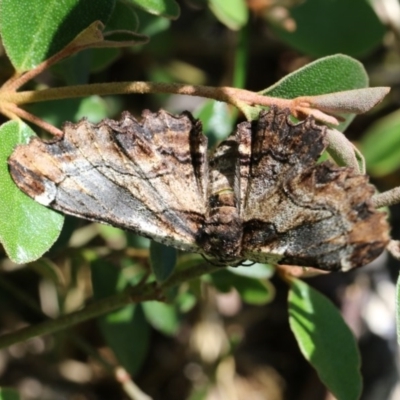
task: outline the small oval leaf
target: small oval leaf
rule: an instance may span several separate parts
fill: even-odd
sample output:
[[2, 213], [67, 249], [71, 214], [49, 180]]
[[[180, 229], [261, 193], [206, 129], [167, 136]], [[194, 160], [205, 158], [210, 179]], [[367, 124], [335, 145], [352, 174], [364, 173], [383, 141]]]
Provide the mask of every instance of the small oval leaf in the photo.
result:
[[9, 173], [7, 161], [17, 144], [28, 143], [30, 137], [35, 134], [28, 125], [17, 121], [11, 121], [0, 126], [1, 145], [0, 150], [0, 191], [1, 195], [0, 210], [0, 239], [10, 259], [17, 263], [24, 263], [36, 260], [44, 254], [58, 238], [65, 218], [60, 214], [39, 204], [30, 198], [17, 188]]
[[272, 86], [260, 92], [261, 94], [288, 99], [303, 96], [315, 96], [329, 93], [338, 92], [368, 87], [369, 79], [364, 67], [360, 62], [348, 56], [339, 54], [325, 57], [308, 64], [286, 76]]
[[20, 397], [18, 391], [14, 389], [10, 388], [6, 388], [2, 387], [4, 388], [0, 388], [0, 400], [20, 400]]
[[315, 96], [311, 97], [307, 97], [312, 105], [323, 111], [334, 113], [349, 113], [362, 114], [372, 109], [377, 104], [389, 93], [390, 89], [389, 87], [375, 87], [371, 88], [364, 88], [344, 91]]
[[[286, 76], [272, 86], [260, 92], [260, 94], [281, 98], [290, 99], [305, 96], [314, 96], [337, 92], [359, 89], [368, 87], [369, 79], [364, 67], [360, 62], [350, 57], [339, 54], [338, 55], [328, 56], [308, 64], [301, 68]], [[354, 114], [343, 115], [344, 120], [336, 129], [343, 131], [351, 122], [354, 118]]]
[[276, 268], [268, 264], [255, 263], [250, 266], [251, 267], [247, 266], [241, 265], [237, 267], [228, 267], [227, 270], [236, 275], [243, 276], [255, 279], [267, 279], [271, 278], [274, 274], [276, 270]]
[[[332, 1], [308, 0], [303, 2], [297, 2], [295, 6], [290, 8], [290, 19], [295, 29], [289, 30], [275, 24], [274, 29], [277, 35], [288, 44], [304, 53], [319, 57], [338, 52], [356, 56], [364, 54], [381, 44], [386, 29], [373, 9], [370, 2], [363, 0], [338, 0]], [[353, 19], [357, 14], [357, 24]]]
[[321, 380], [336, 397], [341, 400], [358, 400], [361, 393], [362, 385], [360, 370], [360, 358], [355, 339], [351, 331], [344, 321], [337, 308], [324, 296], [301, 280], [294, 279], [291, 283], [288, 302], [289, 308], [289, 323], [299, 345], [301, 352], [316, 370]]
[[69, 43], [84, 29], [97, 20], [106, 23], [111, 14], [114, 7], [115, 0], [99, 0], [93, 1], [67, 0], [63, 1], [53, 0], [21, 0], [17, 1], [11, 0], [1, 0], [0, 5], [0, 31], [5, 49], [14, 67], [20, 72], [30, 70], [46, 59], [58, 52]]
[[366, 164], [368, 173], [374, 176], [383, 176], [396, 171], [400, 168], [400, 111], [398, 110], [380, 119], [368, 128], [363, 136], [359, 144], [360, 149], [366, 160]]
[[164, 303], [156, 301], [148, 301], [142, 303], [143, 310], [147, 320], [154, 328], [169, 336], [176, 334], [179, 328], [179, 321], [178, 314], [174, 306]]
[[400, 346], [400, 276], [399, 274], [396, 285], [396, 316], [397, 336], [397, 341]]
[[163, 282], [170, 276], [174, 269], [176, 265], [177, 258], [177, 254], [176, 249], [151, 240], [150, 249], [150, 264], [158, 282]]
[[[132, 375], [136, 373], [145, 359], [148, 349], [150, 337], [150, 328], [144, 316], [143, 311], [140, 305], [131, 304], [97, 319], [102, 333], [107, 343], [114, 352], [120, 364]], [[91, 272], [94, 295], [97, 300], [123, 291], [128, 285], [132, 283], [128, 276], [125, 276], [123, 268], [119, 268], [109, 262], [102, 260], [95, 260], [91, 265]]]
[[195, 110], [194, 115], [202, 121], [203, 131], [209, 140], [209, 146], [212, 147], [218, 142], [226, 138], [234, 130], [234, 117], [230, 111], [226, 103], [212, 100], [207, 100], [200, 107]]
[[244, 26], [247, 22], [248, 18], [248, 9], [245, 0], [232, 0], [228, 1], [224, 0], [209, 0], [209, 6], [211, 10], [214, 14], [219, 20], [221, 22], [229, 28], [233, 30], [237, 30]]
[[172, 19], [177, 19], [180, 14], [180, 8], [178, 4], [175, 0], [130, 0], [134, 5], [143, 10], [151, 14], [153, 14], [167, 18]]
[[265, 304], [272, 300], [274, 295], [274, 287], [267, 281], [251, 278], [250, 277], [237, 275], [228, 270], [224, 269], [222, 271], [217, 271], [210, 276], [212, 282], [218, 290], [224, 293], [229, 292], [232, 288], [236, 289], [242, 299], [245, 303], [257, 305]]

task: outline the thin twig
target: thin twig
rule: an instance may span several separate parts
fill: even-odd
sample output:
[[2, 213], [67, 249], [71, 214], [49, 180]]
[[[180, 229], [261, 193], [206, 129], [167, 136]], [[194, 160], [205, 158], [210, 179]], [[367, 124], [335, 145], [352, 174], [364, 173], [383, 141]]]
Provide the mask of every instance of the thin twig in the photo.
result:
[[15, 91], [34, 78], [46, 70], [53, 65], [57, 63], [63, 59], [75, 53], [70, 49], [64, 50], [64, 49], [54, 55], [41, 63], [39, 65], [23, 74], [16, 75], [3, 84], [2, 90]]
[[28, 340], [34, 337], [46, 334], [54, 333], [68, 328], [82, 322], [99, 316], [115, 310], [132, 302], [136, 302], [148, 300], [152, 300], [156, 298], [154, 294], [151, 290], [151, 285], [147, 285], [142, 288], [141, 293], [134, 293], [124, 292], [117, 295], [100, 300], [87, 306], [82, 310], [62, 316], [54, 320], [50, 320], [31, 326], [21, 329], [15, 332], [0, 336], [0, 348], [4, 348], [16, 343]]
[[191, 268], [179, 271], [171, 276], [168, 280], [158, 286], [153, 283], [147, 283], [147, 284], [130, 288], [126, 291], [95, 302], [87, 306], [82, 310], [62, 316], [54, 320], [48, 320], [44, 322], [18, 330], [18, 331], [0, 336], [0, 349], [14, 344], [20, 342], [25, 341], [37, 336], [54, 333], [63, 330], [90, 319], [95, 318], [120, 308], [128, 304], [151, 300], [157, 300], [159, 297], [160, 290], [165, 290], [192, 279], [197, 278], [206, 273], [211, 273], [217, 270], [218, 267], [204, 263]]
[[[133, 400], [151, 400], [151, 398], [141, 391], [139, 387], [133, 382], [130, 376], [124, 368], [120, 366], [116, 366], [112, 364], [106, 359], [91, 345], [85, 340], [75, 333], [70, 331], [68, 334], [68, 339], [76, 346], [88, 355], [101, 366], [120, 383], [126, 394]], [[23, 304], [31, 309], [39, 317], [43, 319], [47, 318], [36, 301], [32, 297], [16, 286], [11, 283], [0, 274], [0, 287], [12, 294], [14, 298], [18, 300]]]
[[398, 260], [400, 260], [400, 241], [396, 240], [391, 240], [387, 246], [386, 248], [391, 255]]
[[393, 205], [400, 203], [400, 187], [396, 187], [392, 189], [382, 193], [377, 194], [372, 197], [372, 201], [373, 205], [377, 208], [390, 206]]
[[62, 130], [60, 130], [52, 125], [32, 114], [13, 104], [7, 104], [7, 110], [9, 110], [15, 115], [34, 124], [39, 127], [43, 129], [54, 136], [61, 137], [63, 134]]
[[225, 102], [235, 105], [240, 102], [252, 105], [270, 106], [275, 105], [281, 108], [291, 108], [293, 101], [289, 99], [282, 99], [261, 95], [247, 90], [228, 87], [220, 87], [202, 86], [173, 83], [137, 81], [135, 82], [120, 82], [70, 86], [57, 88], [51, 88], [38, 91], [8, 92], [2, 92], [0, 98], [1, 100], [19, 105], [38, 102], [80, 97], [84, 97], [93, 95], [134, 94], [164, 93], [186, 95], [203, 97]]
[[117, 367], [114, 373], [117, 381], [121, 384], [124, 389], [125, 393], [133, 400], [153, 400], [149, 396], [142, 391], [132, 380], [130, 376], [125, 369], [121, 367]]

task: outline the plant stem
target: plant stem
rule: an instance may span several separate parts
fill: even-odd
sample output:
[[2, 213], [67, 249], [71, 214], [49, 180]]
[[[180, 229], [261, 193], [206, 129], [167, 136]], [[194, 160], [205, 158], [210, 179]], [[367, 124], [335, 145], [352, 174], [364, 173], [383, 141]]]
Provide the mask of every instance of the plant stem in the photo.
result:
[[124, 292], [114, 296], [103, 299], [89, 305], [82, 310], [69, 314], [65, 315], [53, 320], [48, 320], [44, 322], [18, 330], [17, 332], [7, 334], [0, 337], [0, 348], [8, 347], [13, 344], [27, 340], [37, 336], [57, 332], [61, 330], [66, 329], [81, 322], [94, 318], [119, 308], [125, 305], [136, 301], [151, 300], [156, 298], [154, 293], [149, 290], [151, 285], [147, 285], [141, 288], [141, 293], [132, 293]]
[[153, 283], [149, 283], [129, 288], [128, 290], [95, 302], [87, 306], [82, 310], [71, 313], [60, 317], [54, 320], [48, 320], [44, 322], [18, 330], [18, 331], [0, 336], [0, 349], [32, 338], [40, 335], [51, 334], [63, 330], [90, 319], [95, 318], [122, 307], [128, 304], [151, 300], [156, 300], [160, 298], [160, 293], [164, 290], [172, 287], [186, 281], [197, 278], [206, 273], [211, 273], [221, 268], [206, 263], [202, 263], [194, 267], [176, 272], [166, 281], [158, 286]]
[[52, 125], [21, 108], [9, 102], [6, 107], [6, 111], [11, 111], [14, 115], [32, 123], [48, 132], [54, 136], [59, 137], [63, 136], [63, 131], [60, 130]]
[[372, 199], [373, 205], [377, 208], [394, 205], [399, 203], [400, 201], [400, 187], [397, 187], [382, 193], [374, 195]]
[[240, 108], [244, 103], [252, 105], [257, 104], [257, 105], [266, 106], [276, 105], [280, 108], [291, 108], [293, 100], [275, 98], [262, 95], [246, 90], [229, 87], [222, 87], [200, 86], [172, 83], [138, 81], [136, 82], [121, 82], [80, 85], [56, 88], [51, 88], [38, 91], [6, 92], [2, 92], [0, 99], [1, 100], [19, 105], [38, 102], [62, 99], [82, 97], [93, 95], [132, 94], [164, 93], [196, 96], [208, 98], [229, 103]]
[[[101, 366], [120, 383], [127, 396], [133, 400], [151, 400], [151, 398], [141, 391], [139, 387], [134, 383], [126, 370], [120, 366], [115, 366], [102, 356], [100, 355], [98, 351], [78, 335], [71, 331], [67, 333], [68, 339], [76, 346], [83, 351], [93, 359]], [[14, 298], [15, 298], [35, 312], [36, 315], [43, 319], [47, 318], [37, 303], [32, 297], [28, 295], [22, 290], [12, 284], [0, 274], [0, 287], [12, 294]]]

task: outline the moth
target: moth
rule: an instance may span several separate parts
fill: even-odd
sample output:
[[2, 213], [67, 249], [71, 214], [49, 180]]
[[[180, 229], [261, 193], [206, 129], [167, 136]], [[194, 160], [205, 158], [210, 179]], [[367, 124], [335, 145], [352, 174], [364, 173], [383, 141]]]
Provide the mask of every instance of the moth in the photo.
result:
[[312, 117], [295, 124], [289, 119], [289, 111], [272, 108], [261, 113], [256, 121], [239, 123], [234, 133], [219, 145], [212, 155], [208, 156], [207, 139], [202, 132], [201, 122], [187, 112], [174, 116], [162, 110], [156, 113], [144, 112], [140, 122], [126, 111], [119, 121], [106, 119], [96, 125], [82, 119], [78, 124], [65, 123], [63, 137], [48, 141], [33, 137], [28, 145], [19, 145], [9, 159], [10, 172], [17, 186], [36, 201], [64, 213], [122, 228], [184, 251], [200, 253], [218, 265], [238, 265], [247, 260], [266, 263], [308, 266], [330, 271], [344, 271], [370, 263], [383, 251], [389, 240], [386, 215], [372, 207], [371, 200], [374, 190], [367, 177], [354, 172], [351, 168], [338, 166], [329, 161], [317, 162], [326, 147], [326, 127], [317, 125]]

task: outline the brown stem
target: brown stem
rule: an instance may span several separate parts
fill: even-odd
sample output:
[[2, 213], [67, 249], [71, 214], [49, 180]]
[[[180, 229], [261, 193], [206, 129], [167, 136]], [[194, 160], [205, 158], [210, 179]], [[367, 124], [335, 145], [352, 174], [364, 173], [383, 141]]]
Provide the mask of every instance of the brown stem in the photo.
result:
[[30, 113], [13, 104], [7, 104], [7, 109], [11, 111], [14, 115], [19, 117], [32, 123], [48, 132], [54, 136], [62, 136], [63, 132], [57, 128], [41, 119]]
[[112, 297], [103, 299], [89, 305], [82, 310], [62, 316], [54, 320], [50, 320], [31, 326], [21, 329], [15, 332], [0, 336], [0, 348], [7, 347], [15, 343], [28, 340], [34, 337], [45, 334], [54, 333], [68, 328], [79, 323], [89, 319], [94, 318], [112, 311], [132, 302], [136, 302], [156, 299], [155, 295], [150, 289], [150, 285], [146, 285], [140, 293], [130, 292], [124, 292]]
[[204, 263], [187, 269], [179, 271], [174, 274], [166, 281], [158, 286], [153, 283], [149, 283], [133, 287], [126, 291], [98, 301], [87, 306], [83, 309], [60, 317], [54, 320], [48, 320], [44, 322], [18, 330], [18, 331], [0, 336], [0, 349], [16, 343], [28, 340], [39, 335], [50, 334], [69, 328], [77, 324], [90, 319], [95, 318], [122, 307], [128, 304], [151, 300], [157, 300], [159, 297], [160, 290], [165, 290], [192, 279], [197, 278], [206, 273], [212, 273], [220, 268]]
[[[120, 366], [115, 366], [105, 358], [90, 344], [75, 333], [70, 331], [68, 334], [68, 339], [76, 346], [83, 351], [98, 363], [103, 368], [109, 373], [115, 376], [116, 380], [120, 383], [128, 397], [135, 400], [151, 400], [151, 398], [141, 391], [138, 387], [132, 380], [128, 373]], [[5, 290], [11, 293], [13, 297], [32, 310], [39, 318], [46, 319], [46, 315], [42, 311], [38, 304], [31, 296], [27, 295], [24, 291], [12, 284], [0, 274], [0, 287]]]
[[70, 49], [66, 49], [67, 51], [63, 50], [44, 61], [38, 65], [38, 66], [15, 78], [12, 78], [8, 81], [3, 84], [2, 90], [13, 91], [17, 90], [32, 79], [37, 76], [43, 72], [51, 66], [57, 63], [63, 59], [75, 53]]
[[133, 400], [151, 400], [153, 399], [143, 392], [132, 380], [130, 376], [125, 369], [121, 367], [117, 367], [114, 372], [117, 381], [121, 384], [126, 394]]
[[27, 73], [16, 75], [2, 85], [1, 91], [15, 91], [34, 78], [46, 70], [53, 65], [70, 56], [84, 49], [89, 46], [82, 46], [74, 45], [72, 41], [70, 44], [65, 47], [60, 51], [44, 61], [37, 66], [33, 69], [26, 72]]
[[292, 108], [293, 100], [282, 99], [260, 95], [256, 93], [246, 90], [228, 87], [221, 87], [199, 86], [174, 83], [150, 82], [138, 81], [136, 82], [119, 82], [72, 86], [46, 89], [39, 91], [9, 92], [0, 94], [4, 101], [14, 103], [19, 105], [37, 102], [80, 97], [84, 97], [92, 95], [133, 94], [164, 93], [186, 95], [203, 97], [225, 102], [235, 105], [242, 103], [253, 105], [269, 106], [276, 105], [280, 108]]
[[400, 187], [397, 187], [382, 193], [374, 195], [372, 199], [372, 200], [374, 207], [378, 208], [383, 207], [394, 205], [400, 203]]
[[18, 81], [24, 74], [23, 72], [18, 72], [16, 71], [13, 75], [13, 76], [8, 79], [1, 87], [1, 90], [14, 90], [13, 87], [13, 86], [17, 80]]

